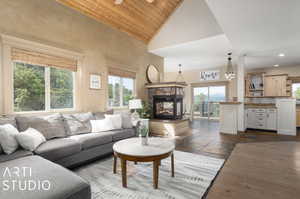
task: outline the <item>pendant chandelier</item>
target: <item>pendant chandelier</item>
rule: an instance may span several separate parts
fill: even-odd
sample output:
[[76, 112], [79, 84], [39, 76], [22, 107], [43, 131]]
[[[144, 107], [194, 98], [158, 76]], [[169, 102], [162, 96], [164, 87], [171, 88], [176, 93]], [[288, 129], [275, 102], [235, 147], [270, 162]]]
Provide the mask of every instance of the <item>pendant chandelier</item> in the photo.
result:
[[[118, 4], [122, 4], [124, 0], [115, 0], [115, 4], [120, 5]], [[149, 3], [151, 3], [155, 1], [153, 0], [144, 0], [147, 1]]]
[[228, 53], [228, 61], [226, 70], [225, 74], [225, 78], [228, 80], [231, 80], [235, 78], [236, 76], [236, 75], [233, 68], [232, 63], [232, 59], [231, 57], [232, 53]]
[[178, 74], [176, 78], [176, 82], [181, 83], [185, 82], [182, 74], [182, 69], [181, 71], [182, 66], [180, 63], [178, 67], [179, 67], [179, 69]]

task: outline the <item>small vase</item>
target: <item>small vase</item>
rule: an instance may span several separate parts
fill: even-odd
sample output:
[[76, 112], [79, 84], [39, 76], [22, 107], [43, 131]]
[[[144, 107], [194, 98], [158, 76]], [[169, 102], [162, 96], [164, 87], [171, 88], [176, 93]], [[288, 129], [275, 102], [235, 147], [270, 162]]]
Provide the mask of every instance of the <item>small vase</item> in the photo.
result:
[[142, 137], [141, 135], [141, 144], [144, 146], [148, 145], [148, 136]]

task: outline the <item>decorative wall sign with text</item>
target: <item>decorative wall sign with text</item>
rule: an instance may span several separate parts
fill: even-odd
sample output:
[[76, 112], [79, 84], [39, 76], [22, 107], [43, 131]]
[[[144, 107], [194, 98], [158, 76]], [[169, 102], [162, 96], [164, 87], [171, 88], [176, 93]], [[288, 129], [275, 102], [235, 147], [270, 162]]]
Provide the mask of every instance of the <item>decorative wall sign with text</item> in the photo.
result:
[[216, 71], [206, 71], [200, 72], [200, 81], [216, 80], [219, 80], [220, 78], [220, 71], [214, 70]]

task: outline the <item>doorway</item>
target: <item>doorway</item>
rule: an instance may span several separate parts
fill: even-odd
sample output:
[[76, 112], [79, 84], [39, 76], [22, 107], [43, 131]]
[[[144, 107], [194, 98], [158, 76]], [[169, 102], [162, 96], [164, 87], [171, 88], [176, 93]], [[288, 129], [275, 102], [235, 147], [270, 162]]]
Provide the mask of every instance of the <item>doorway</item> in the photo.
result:
[[193, 87], [193, 117], [211, 120], [219, 120], [220, 114], [220, 105], [219, 103], [226, 100], [226, 87], [225, 85], [222, 85], [218, 86], [211, 86]]

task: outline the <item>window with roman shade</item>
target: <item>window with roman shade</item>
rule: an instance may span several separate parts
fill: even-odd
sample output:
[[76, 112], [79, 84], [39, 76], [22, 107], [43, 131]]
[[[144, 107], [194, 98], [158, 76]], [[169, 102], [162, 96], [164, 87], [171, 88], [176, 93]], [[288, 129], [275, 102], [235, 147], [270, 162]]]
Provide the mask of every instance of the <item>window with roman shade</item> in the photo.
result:
[[43, 66], [50, 67], [55, 67], [76, 72], [77, 70], [77, 60], [51, 55], [33, 51], [16, 48], [12, 48], [12, 52], [11, 53], [12, 57], [12, 61], [16, 62], [20, 62], [28, 64]]
[[133, 98], [135, 94], [135, 85], [136, 73], [131, 71], [123, 70], [118, 68], [114, 68], [110, 67], [108, 70], [108, 94], [109, 98], [108, 102], [108, 106], [112, 108], [120, 108], [127, 107], [129, 103], [129, 100]]
[[50, 111], [55, 110], [61, 111], [63, 109], [70, 110], [74, 108], [74, 89], [75, 73], [77, 70], [77, 60], [33, 51], [16, 48], [12, 48], [11, 56], [14, 66], [14, 78], [13, 82], [14, 88], [13, 92], [14, 96], [14, 112]]

